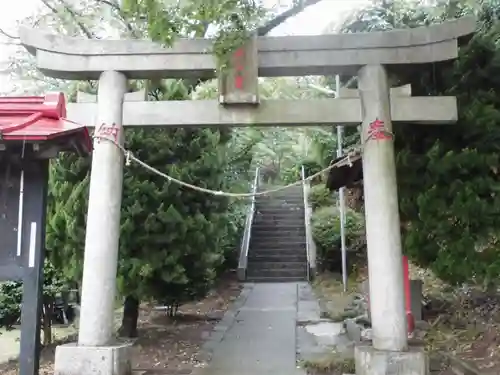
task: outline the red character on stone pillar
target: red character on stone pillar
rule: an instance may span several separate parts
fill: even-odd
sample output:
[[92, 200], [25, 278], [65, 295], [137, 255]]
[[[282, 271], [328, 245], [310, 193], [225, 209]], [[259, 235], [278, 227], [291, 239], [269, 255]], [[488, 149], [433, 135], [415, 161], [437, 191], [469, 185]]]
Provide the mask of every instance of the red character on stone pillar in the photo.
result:
[[243, 89], [244, 81], [243, 74], [244, 68], [243, 63], [244, 65], [244, 52], [245, 52], [243, 48], [239, 48], [239, 49], [235, 51], [234, 55], [235, 75], [235, 86], [238, 90], [242, 90]]
[[388, 131], [385, 128], [385, 123], [377, 118], [377, 119], [369, 124], [368, 131], [368, 139], [379, 140], [391, 140], [392, 138], [392, 134]]
[[110, 126], [106, 126], [104, 122], [97, 130], [96, 133], [97, 137], [97, 142], [100, 143], [100, 138], [106, 138], [114, 140], [114, 142], [118, 142], [119, 129], [117, 128], [115, 123], [114, 123]]

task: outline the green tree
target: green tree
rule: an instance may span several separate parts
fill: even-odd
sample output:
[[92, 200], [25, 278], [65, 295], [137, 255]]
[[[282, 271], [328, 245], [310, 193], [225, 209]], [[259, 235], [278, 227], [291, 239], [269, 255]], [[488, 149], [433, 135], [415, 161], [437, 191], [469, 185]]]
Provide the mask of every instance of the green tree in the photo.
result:
[[[355, 32], [370, 29], [370, 19], [377, 19], [377, 29], [418, 26], [440, 21], [476, 11], [480, 19], [477, 34], [460, 49], [459, 58], [453, 63], [445, 63], [422, 66], [418, 74], [405, 78], [412, 86], [414, 95], [457, 95], [459, 106], [459, 121], [454, 125], [430, 127], [407, 124], [398, 125], [396, 141], [398, 176], [401, 218], [404, 231], [404, 250], [418, 263], [433, 270], [443, 279], [453, 283], [472, 282], [481, 282], [489, 285], [498, 281], [499, 263], [498, 231], [500, 214], [498, 192], [500, 187], [498, 175], [499, 151], [498, 147], [500, 108], [498, 80], [500, 51], [496, 42], [500, 34], [498, 19], [500, 7], [499, 2], [486, 0], [475, 4], [465, 1], [442, 1], [426, 6], [399, 1], [377, 1], [374, 6], [365, 9], [354, 18], [366, 20], [363, 25], [356, 21], [345, 25], [345, 29]], [[401, 4], [406, 5], [404, 9], [391, 13], [390, 8]]]
[[[64, 294], [68, 294], [71, 288], [61, 271], [60, 273], [47, 258], [44, 264], [44, 273], [42, 301], [43, 307], [43, 311], [41, 319], [41, 328], [43, 331], [43, 338], [42, 345], [49, 345], [52, 341], [52, 331], [51, 329], [56, 297]], [[21, 317], [21, 312], [23, 296], [22, 294], [23, 288], [22, 282], [14, 281], [0, 283], [0, 328], [12, 329], [13, 325], [18, 324]]]
[[[204, 294], [227, 256], [235, 247], [243, 217], [241, 206], [232, 204], [229, 211], [229, 200], [223, 197], [212, 197], [180, 187], [133, 165], [125, 170], [118, 286], [126, 301], [121, 333], [130, 336], [136, 335], [138, 308], [141, 298], [153, 298], [171, 305], [173, 313], [179, 303]], [[206, 3], [188, 1], [173, 5], [153, 1], [127, 2], [123, 8], [113, 1], [85, 1], [81, 4], [43, 0], [45, 14], [36, 20], [56, 32], [89, 38], [106, 36], [106, 23], [114, 28], [119, 37], [148, 38], [170, 44], [179, 36], [205, 36], [212, 26], [218, 30], [214, 52], [220, 57], [243, 41], [247, 30], [258, 28], [257, 33], [263, 35], [317, 0], [293, 2], [287, 11], [276, 15], [248, 2], [223, 1]], [[174, 130], [127, 130], [126, 145], [140, 158], [158, 169], [187, 182], [216, 190], [241, 187], [248, 188], [240, 182], [246, 180], [251, 160], [251, 144], [255, 137], [232, 137], [233, 133], [225, 129], [178, 129]], [[51, 259], [69, 280], [79, 281], [81, 277], [89, 174], [89, 160], [79, 159], [72, 155], [65, 155], [51, 163], [49, 216], [47, 226], [47, 245]], [[27, 86], [19, 85], [18, 91], [37, 93], [56, 88], [65, 90], [73, 98], [76, 89], [96, 91], [95, 81], [78, 84], [48, 80], [33, 69], [33, 57], [25, 55], [12, 64], [13, 73], [31, 83]], [[189, 99], [201, 82], [161, 80], [148, 83], [151, 100]], [[243, 23], [244, 33], [239, 29], [236, 21]], [[244, 14], [238, 21], [234, 14]], [[135, 82], [131, 85], [144, 85], [144, 82]]]
[[[216, 271], [223, 261], [226, 248], [234, 245], [234, 234], [227, 215], [229, 199], [218, 196], [214, 197], [182, 187], [150, 172], [137, 164], [125, 168], [122, 208], [118, 286], [121, 295], [126, 296], [122, 331], [125, 336], [135, 336], [139, 301], [146, 296], [175, 306], [189, 299], [201, 297], [210, 286], [216, 275]], [[162, 129], [150, 130], [134, 129], [126, 132], [126, 147], [134, 151], [135, 156], [173, 177], [192, 184], [214, 190], [225, 190], [229, 187], [226, 181], [229, 151], [225, 146], [229, 138], [216, 129]], [[89, 175], [89, 162], [69, 155], [54, 162], [51, 177], [51, 210], [47, 231], [47, 242], [57, 266], [63, 268], [66, 275], [77, 280], [81, 277]], [[173, 83], [162, 99], [187, 99], [187, 91], [181, 83]]]

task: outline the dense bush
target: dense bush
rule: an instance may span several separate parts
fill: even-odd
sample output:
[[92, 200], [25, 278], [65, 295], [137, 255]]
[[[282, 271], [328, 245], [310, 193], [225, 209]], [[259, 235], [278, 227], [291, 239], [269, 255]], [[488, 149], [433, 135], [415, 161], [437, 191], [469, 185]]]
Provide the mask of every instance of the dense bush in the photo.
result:
[[458, 59], [452, 63], [422, 65], [416, 74], [409, 75], [404, 81], [412, 86], [414, 96], [443, 95], [456, 96], [458, 101], [458, 121], [452, 126], [418, 126], [402, 123], [398, 125], [395, 143], [399, 202], [404, 251], [417, 265], [431, 270], [444, 281], [455, 284], [474, 282], [493, 287], [499, 284], [500, 264], [500, 194], [499, 154], [500, 124], [500, 46], [500, 2], [496, 0], [482, 0], [475, 2], [463, 0], [428, 3], [390, 0], [378, 0], [356, 13], [343, 27], [343, 32], [358, 32], [388, 30], [426, 25], [466, 14], [476, 13], [479, 23], [475, 36], [461, 44]]
[[[283, 183], [288, 184], [293, 183], [301, 179], [302, 177], [301, 175], [302, 167], [304, 167], [305, 176], [309, 177], [319, 172], [323, 169], [320, 164], [312, 160], [305, 160], [298, 163], [289, 168], [286, 168], [281, 171], [280, 178]], [[313, 184], [321, 180], [321, 176], [318, 176], [318, 178], [314, 179]]]
[[[70, 292], [70, 286], [62, 276], [62, 274], [54, 268], [52, 264], [46, 259], [44, 265], [43, 288], [43, 302], [45, 314], [42, 320], [42, 326], [44, 334], [42, 344], [46, 345], [51, 343], [52, 336], [51, 329], [52, 321], [56, 319], [57, 315], [61, 310], [57, 310], [55, 304], [57, 296]], [[0, 328], [11, 329], [13, 325], [18, 324], [21, 317], [21, 313], [23, 294], [23, 286], [22, 282], [14, 281], [0, 283]], [[68, 314], [68, 310], [64, 311]]]
[[312, 187], [308, 198], [313, 210], [315, 210], [322, 207], [331, 206], [335, 205], [336, 201], [333, 193], [323, 184], [319, 184]]
[[4, 327], [10, 329], [12, 325], [16, 324], [20, 317], [21, 312], [22, 296], [22, 284], [17, 282], [5, 282], [0, 284], [0, 327]]
[[248, 213], [248, 205], [241, 201], [232, 203], [231, 211], [227, 213], [228, 223], [226, 228], [227, 232], [223, 247], [224, 262], [216, 269], [218, 276], [228, 270], [237, 268], [239, 259], [241, 240], [243, 235], [246, 217]]
[[[341, 272], [341, 243], [340, 220], [339, 210], [331, 205], [317, 209], [313, 214], [312, 219], [312, 225], [313, 237], [316, 244], [317, 250], [318, 268], [322, 271]], [[355, 246], [364, 235], [364, 218], [360, 214], [348, 209], [346, 213], [345, 233], [346, 237], [346, 247], [351, 254], [348, 256], [352, 265], [353, 255], [356, 260], [358, 255], [354, 254]]]

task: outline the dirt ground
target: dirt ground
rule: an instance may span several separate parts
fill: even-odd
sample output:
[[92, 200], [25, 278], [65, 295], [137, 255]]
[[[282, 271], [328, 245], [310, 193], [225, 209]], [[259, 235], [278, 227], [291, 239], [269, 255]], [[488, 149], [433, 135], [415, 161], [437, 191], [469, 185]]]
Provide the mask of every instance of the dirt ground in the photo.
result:
[[[447, 357], [451, 357], [455, 364], [464, 365], [473, 370], [469, 374], [494, 375], [500, 374], [500, 292], [484, 292], [478, 287], [471, 287], [453, 288], [436, 279], [431, 273], [412, 267], [412, 278], [424, 280], [424, 307], [423, 316], [425, 323], [425, 327], [422, 338], [429, 353], [445, 353]], [[357, 293], [357, 280], [350, 280], [348, 293], [342, 293], [341, 283], [331, 275], [326, 274], [318, 277], [315, 284], [315, 288], [320, 300], [333, 320], [343, 320], [345, 316], [345, 309], [352, 300], [352, 295]], [[441, 357], [431, 374], [440, 375], [456, 375]]]
[[[164, 312], [154, 310], [152, 305], [145, 305], [141, 306], [139, 322], [139, 338], [135, 341], [132, 360], [133, 370], [138, 374], [189, 375], [196, 369], [206, 364], [200, 349], [203, 344], [232, 301], [239, 295], [241, 288], [234, 273], [221, 279], [215, 289], [203, 300], [187, 304], [180, 307], [177, 317], [169, 319]], [[53, 365], [55, 349], [55, 344], [43, 350], [41, 360], [40, 375], [53, 375]], [[17, 375], [17, 363], [13, 361], [0, 367], [0, 375]], [[73, 341], [73, 338], [67, 341]]]
[[[443, 352], [451, 356], [453, 360], [466, 365], [483, 375], [500, 375], [500, 294], [493, 295], [477, 290], [456, 291], [447, 295], [436, 297], [429, 296], [429, 306], [424, 312], [424, 318], [431, 327], [425, 339], [430, 350]], [[455, 375], [451, 368], [444, 368], [439, 375]]]
[[[478, 287], [470, 286], [457, 288], [448, 286], [437, 279], [428, 271], [424, 271], [412, 266], [412, 278], [420, 278], [424, 283], [424, 305], [423, 317], [429, 326], [425, 339], [428, 351], [445, 353], [455, 361], [463, 363], [474, 371], [484, 375], [500, 375], [500, 293], [496, 291], [487, 292]], [[444, 375], [454, 375], [453, 369], [445, 367], [439, 374]]]

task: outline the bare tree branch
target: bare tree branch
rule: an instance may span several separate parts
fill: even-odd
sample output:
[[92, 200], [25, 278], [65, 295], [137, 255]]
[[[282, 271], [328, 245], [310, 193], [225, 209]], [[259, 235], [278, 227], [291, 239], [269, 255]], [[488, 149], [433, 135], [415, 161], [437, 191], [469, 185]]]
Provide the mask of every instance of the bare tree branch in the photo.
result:
[[[298, 4], [283, 12], [269, 21], [269, 22], [262, 26], [257, 29], [257, 36], [264, 36], [270, 33], [274, 29], [285, 22], [289, 19], [299, 14], [307, 8], [318, 3], [323, 0], [301, 0]], [[200, 85], [210, 80], [207, 79], [185, 79], [184, 82], [187, 86], [190, 92], [192, 92]], [[205, 30], [205, 33], [209, 26], [207, 23]]]
[[59, 2], [63, 5], [64, 9], [68, 12], [73, 19], [77, 25], [78, 27], [85, 36], [90, 39], [94, 39], [95, 37], [94, 33], [89, 30], [78, 18], [78, 16], [71, 6], [64, 0], [59, 0]]
[[[78, 16], [68, 3], [63, 0], [58, 0], [63, 6], [65, 10], [69, 13], [72, 19], [73, 19], [80, 30], [87, 38], [92, 39], [95, 37], [91, 31], [79, 20], [78, 21]], [[63, 21], [60, 11], [47, 0], [40, 0], [53, 14], [58, 16], [61, 21]]]
[[115, 10], [119, 15], [121, 19], [121, 20], [126, 27], [130, 33], [132, 37], [137, 38], [139, 37], [136, 31], [128, 21], [125, 13], [119, 4], [111, 0], [95, 0], [99, 3], [105, 4]]
[[5, 36], [10, 39], [14, 39], [16, 40], [20, 39], [20, 38], [11, 34], [7, 32], [1, 28], [0, 29], [0, 34], [4, 35]]
[[[70, 15], [73, 20], [77, 25], [81, 32], [89, 39], [94, 39], [95, 35], [79, 20], [78, 21], [78, 16], [74, 10], [72, 9], [70, 5], [63, 0], [59, 0], [65, 9]], [[61, 12], [46, 0], [41, 0], [44, 5], [55, 15], [58, 16], [61, 21], [64, 21], [60, 13]], [[92, 84], [90, 80], [88, 82]]]
[[262, 26], [258, 28], [257, 32], [258, 36], [265, 36], [274, 29], [282, 24], [292, 17], [296, 16], [307, 8], [318, 3], [323, 0], [302, 0], [298, 4], [283, 12], [269, 21], [269, 22]]

